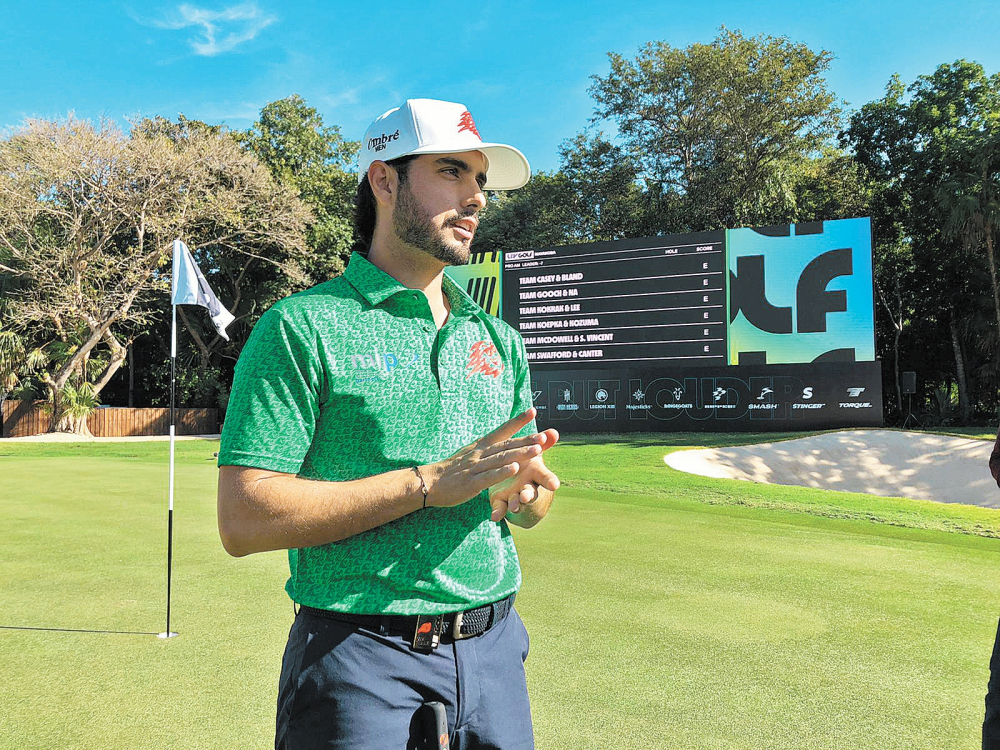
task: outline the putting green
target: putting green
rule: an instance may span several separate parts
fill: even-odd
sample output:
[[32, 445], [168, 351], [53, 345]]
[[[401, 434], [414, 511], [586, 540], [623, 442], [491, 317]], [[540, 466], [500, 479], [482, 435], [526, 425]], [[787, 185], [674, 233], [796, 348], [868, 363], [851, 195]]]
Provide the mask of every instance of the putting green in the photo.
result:
[[[999, 511], [717, 480], [680, 474], [664, 466], [663, 455], [692, 436], [639, 436], [618, 442], [571, 440], [554, 448], [549, 461], [565, 482], [550, 517], [533, 531], [515, 531], [526, 580], [517, 604], [533, 637], [528, 672], [539, 750], [554, 748], [976, 748], [1000, 591]], [[0, 657], [5, 683], [0, 696], [0, 748], [265, 748], [271, 740], [277, 671], [292, 609], [281, 589], [286, 573], [282, 552], [232, 559], [222, 551], [215, 529], [213, 443], [178, 443], [173, 629], [181, 636], [164, 642], [151, 635], [14, 629], [27, 627], [153, 633], [163, 629], [166, 515], [166, 445], [162, 443], [81, 445], [0, 444]], [[716, 435], [715, 445], [748, 438]]]

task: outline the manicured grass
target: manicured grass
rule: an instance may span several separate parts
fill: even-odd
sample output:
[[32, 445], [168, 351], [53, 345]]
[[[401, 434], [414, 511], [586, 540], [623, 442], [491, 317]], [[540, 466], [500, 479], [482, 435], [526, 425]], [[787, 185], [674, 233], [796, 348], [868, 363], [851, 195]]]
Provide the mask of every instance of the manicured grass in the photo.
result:
[[935, 503], [930, 501], [879, 497], [858, 493], [832, 492], [816, 489], [752, 483], [738, 480], [711, 479], [676, 471], [664, 465], [663, 457], [676, 450], [773, 442], [804, 437], [802, 433], [780, 433], [695, 435], [686, 433], [661, 436], [568, 436], [561, 441], [566, 449], [552, 455], [550, 464], [557, 473], [571, 478], [572, 487], [605, 490], [614, 493], [613, 501], [660, 505], [664, 499], [690, 499], [705, 503], [791, 511], [832, 518], [854, 519], [904, 527], [953, 531], [1000, 538], [1000, 514], [997, 510], [968, 505]]
[[[1000, 589], [1000, 540], [1000, 511], [691, 477], [665, 467], [663, 454], [691, 443], [718, 445], [776, 439], [769, 436], [634, 436], [618, 439], [568, 439], [549, 454], [565, 485], [548, 519], [534, 530], [515, 532], [526, 579], [517, 603], [533, 637], [528, 669], [539, 750], [589, 748], [941, 748], [976, 748]], [[263, 748], [271, 742], [276, 680], [292, 608], [281, 588], [287, 572], [283, 553], [234, 560], [223, 553], [215, 531], [213, 442], [178, 443], [173, 627], [181, 636], [164, 642], [150, 635], [10, 629], [34, 627], [153, 633], [164, 629], [167, 444], [0, 444], [0, 660], [5, 682], [0, 698], [0, 748]]]

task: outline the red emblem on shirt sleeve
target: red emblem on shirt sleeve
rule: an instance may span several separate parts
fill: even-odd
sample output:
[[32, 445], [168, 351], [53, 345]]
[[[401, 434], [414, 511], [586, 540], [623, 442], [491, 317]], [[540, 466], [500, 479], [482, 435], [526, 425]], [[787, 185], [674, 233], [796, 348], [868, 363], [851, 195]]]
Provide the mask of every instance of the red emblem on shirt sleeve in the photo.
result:
[[503, 371], [504, 365], [495, 345], [486, 341], [479, 341], [474, 343], [470, 349], [470, 354], [467, 369], [467, 380], [475, 374], [479, 373], [494, 378], [498, 377]]
[[468, 131], [473, 133], [478, 138], [482, 140], [474, 122], [471, 113], [468, 111], [464, 111], [461, 116], [459, 121], [458, 132]]

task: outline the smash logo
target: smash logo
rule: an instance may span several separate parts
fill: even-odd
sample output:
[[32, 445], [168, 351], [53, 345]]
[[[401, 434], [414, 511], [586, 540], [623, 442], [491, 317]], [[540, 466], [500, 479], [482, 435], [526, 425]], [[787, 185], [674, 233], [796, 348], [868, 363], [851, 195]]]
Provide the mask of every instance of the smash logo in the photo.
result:
[[467, 369], [467, 380], [477, 373], [496, 378], [503, 372], [504, 366], [496, 346], [486, 341], [478, 341], [471, 346]]
[[461, 116], [459, 122], [458, 131], [459, 133], [467, 131], [473, 133], [478, 139], [482, 140], [474, 122], [471, 113], [468, 111], [464, 111]]

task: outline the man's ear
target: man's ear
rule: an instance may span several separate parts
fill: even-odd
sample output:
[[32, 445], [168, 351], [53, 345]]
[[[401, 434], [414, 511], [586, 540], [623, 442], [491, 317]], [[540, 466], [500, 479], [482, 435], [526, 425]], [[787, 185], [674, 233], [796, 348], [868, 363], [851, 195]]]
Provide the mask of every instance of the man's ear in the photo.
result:
[[392, 204], [398, 188], [398, 175], [395, 170], [383, 161], [373, 161], [368, 170], [368, 178], [375, 200], [380, 204], [388, 206]]

